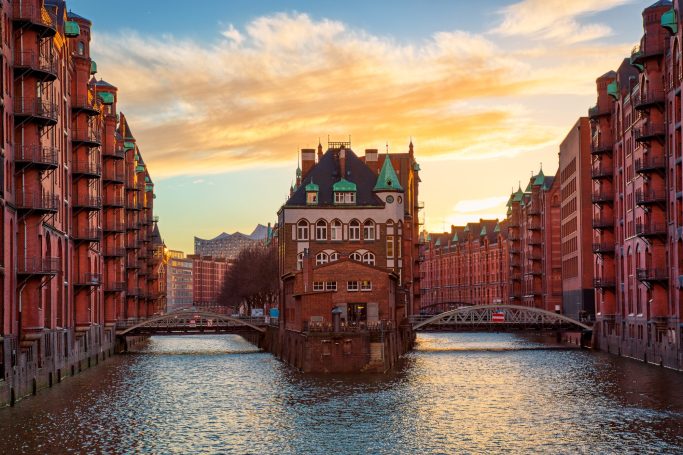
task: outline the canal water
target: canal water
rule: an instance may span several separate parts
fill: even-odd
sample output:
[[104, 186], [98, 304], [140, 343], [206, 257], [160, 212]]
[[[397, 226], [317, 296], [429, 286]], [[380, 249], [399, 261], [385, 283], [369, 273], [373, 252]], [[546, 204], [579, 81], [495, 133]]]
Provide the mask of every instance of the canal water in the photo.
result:
[[153, 337], [140, 352], [114, 358], [14, 406], [0, 410], [0, 453], [323, 453], [385, 454], [400, 453], [683, 453], [683, 374], [621, 358], [580, 350], [534, 350], [539, 344], [512, 334], [466, 334], [420, 334], [416, 350], [408, 355], [401, 369], [389, 375], [315, 376], [298, 374], [266, 353], [257, 352], [238, 336]]

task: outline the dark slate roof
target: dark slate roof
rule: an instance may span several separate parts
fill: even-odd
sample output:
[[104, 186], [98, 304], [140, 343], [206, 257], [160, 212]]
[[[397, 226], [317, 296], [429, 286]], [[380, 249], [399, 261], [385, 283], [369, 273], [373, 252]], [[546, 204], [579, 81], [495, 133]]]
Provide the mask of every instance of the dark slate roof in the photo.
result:
[[600, 76], [600, 79], [605, 78], [615, 78], [616, 76], [617, 75], [615, 71], [611, 70]]
[[[70, 20], [77, 19], [81, 20], [86, 21], [91, 24], [93, 23], [88, 19], [75, 13], [71, 11], [68, 11], [67, 14], [67, 18]], [[49, 0], [46, 0], [45, 3], [47, 4]]]
[[158, 227], [158, 223], [154, 223], [152, 235], [151, 236], [151, 240], [152, 244], [161, 245], [165, 244], [164, 243], [161, 237], [160, 232]]
[[629, 93], [632, 87], [631, 86], [630, 80], [633, 80], [633, 84], [636, 84], [638, 81], [639, 73], [636, 67], [630, 64], [630, 58], [625, 58], [622, 62], [617, 71], [617, 78], [619, 85], [619, 89], [623, 95]]
[[125, 134], [124, 139], [135, 139], [133, 134], [127, 122], [127, 120], [124, 116], [124, 128]]
[[64, 0], [45, 0], [44, 3], [45, 7], [49, 9], [52, 8], [56, 9], [54, 18], [55, 17], [57, 24], [57, 26], [61, 28], [63, 26], [64, 18], [64, 12], [66, 8], [66, 4]]
[[[332, 186], [341, 179], [338, 156], [340, 149], [328, 149], [318, 162], [308, 173], [299, 187], [286, 202], [285, 206], [306, 206], [306, 195], [305, 186], [312, 182], [319, 186], [318, 202], [317, 206], [334, 206]], [[345, 149], [346, 155], [346, 180], [357, 184], [356, 206], [374, 206], [383, 207], [384, 203], [373, 191], [377, 177], [369, 167], [359, 159], [351, 149]]]
[[669, 0], [660, 0], [644, 9], [648, 9], [666, 6], [667, 7], [668, 7], [672, 6], [672, 2]]
[[96, 81], [96, 86], [101, 87], [117, 88], [115, 86], [103, 80], [98, 80], [100, 81]]

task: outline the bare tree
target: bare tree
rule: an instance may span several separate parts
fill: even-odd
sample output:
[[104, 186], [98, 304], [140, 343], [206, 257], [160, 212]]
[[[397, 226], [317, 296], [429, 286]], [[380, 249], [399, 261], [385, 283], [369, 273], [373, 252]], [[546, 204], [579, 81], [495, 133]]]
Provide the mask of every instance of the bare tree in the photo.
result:
[[267, 304], [273, 304], [277, 299], [279, 287], [277, 253], [276, 249], [270, 246], [255, 245], [242, 250], [226, 274], [219, 298], [220, 304], [237, 309], [243, 303], [249, 312], [254, 308], [262, 308]]

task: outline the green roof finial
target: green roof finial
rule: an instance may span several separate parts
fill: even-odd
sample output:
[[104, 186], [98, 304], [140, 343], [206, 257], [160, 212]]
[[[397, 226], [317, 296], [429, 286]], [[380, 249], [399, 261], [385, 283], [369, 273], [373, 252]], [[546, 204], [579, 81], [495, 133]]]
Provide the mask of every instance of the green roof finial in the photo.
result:
[[319, 186], [313, 182], [312, 178], [311, 181], [309, 184], [307, 184], [305, 188], [306, 192], [318, 192], [319, 190]]

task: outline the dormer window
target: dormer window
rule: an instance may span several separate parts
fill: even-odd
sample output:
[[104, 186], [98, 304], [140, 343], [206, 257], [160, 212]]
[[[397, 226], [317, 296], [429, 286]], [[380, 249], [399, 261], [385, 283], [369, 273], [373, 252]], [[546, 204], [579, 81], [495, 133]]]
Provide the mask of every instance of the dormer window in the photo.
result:
[[333, 185], [334, 199], [334, 203], [338, 205], [349, 204], [356, 204], [356, 193], [357, 189], [356, 184], [347, 180], [342, 178], [341, 180], [337, 182]]
[[319, 186], [311, 181], [305, 188], [306, 192], [306, 201], [307, 205], [318, 205], [318, 200]]

